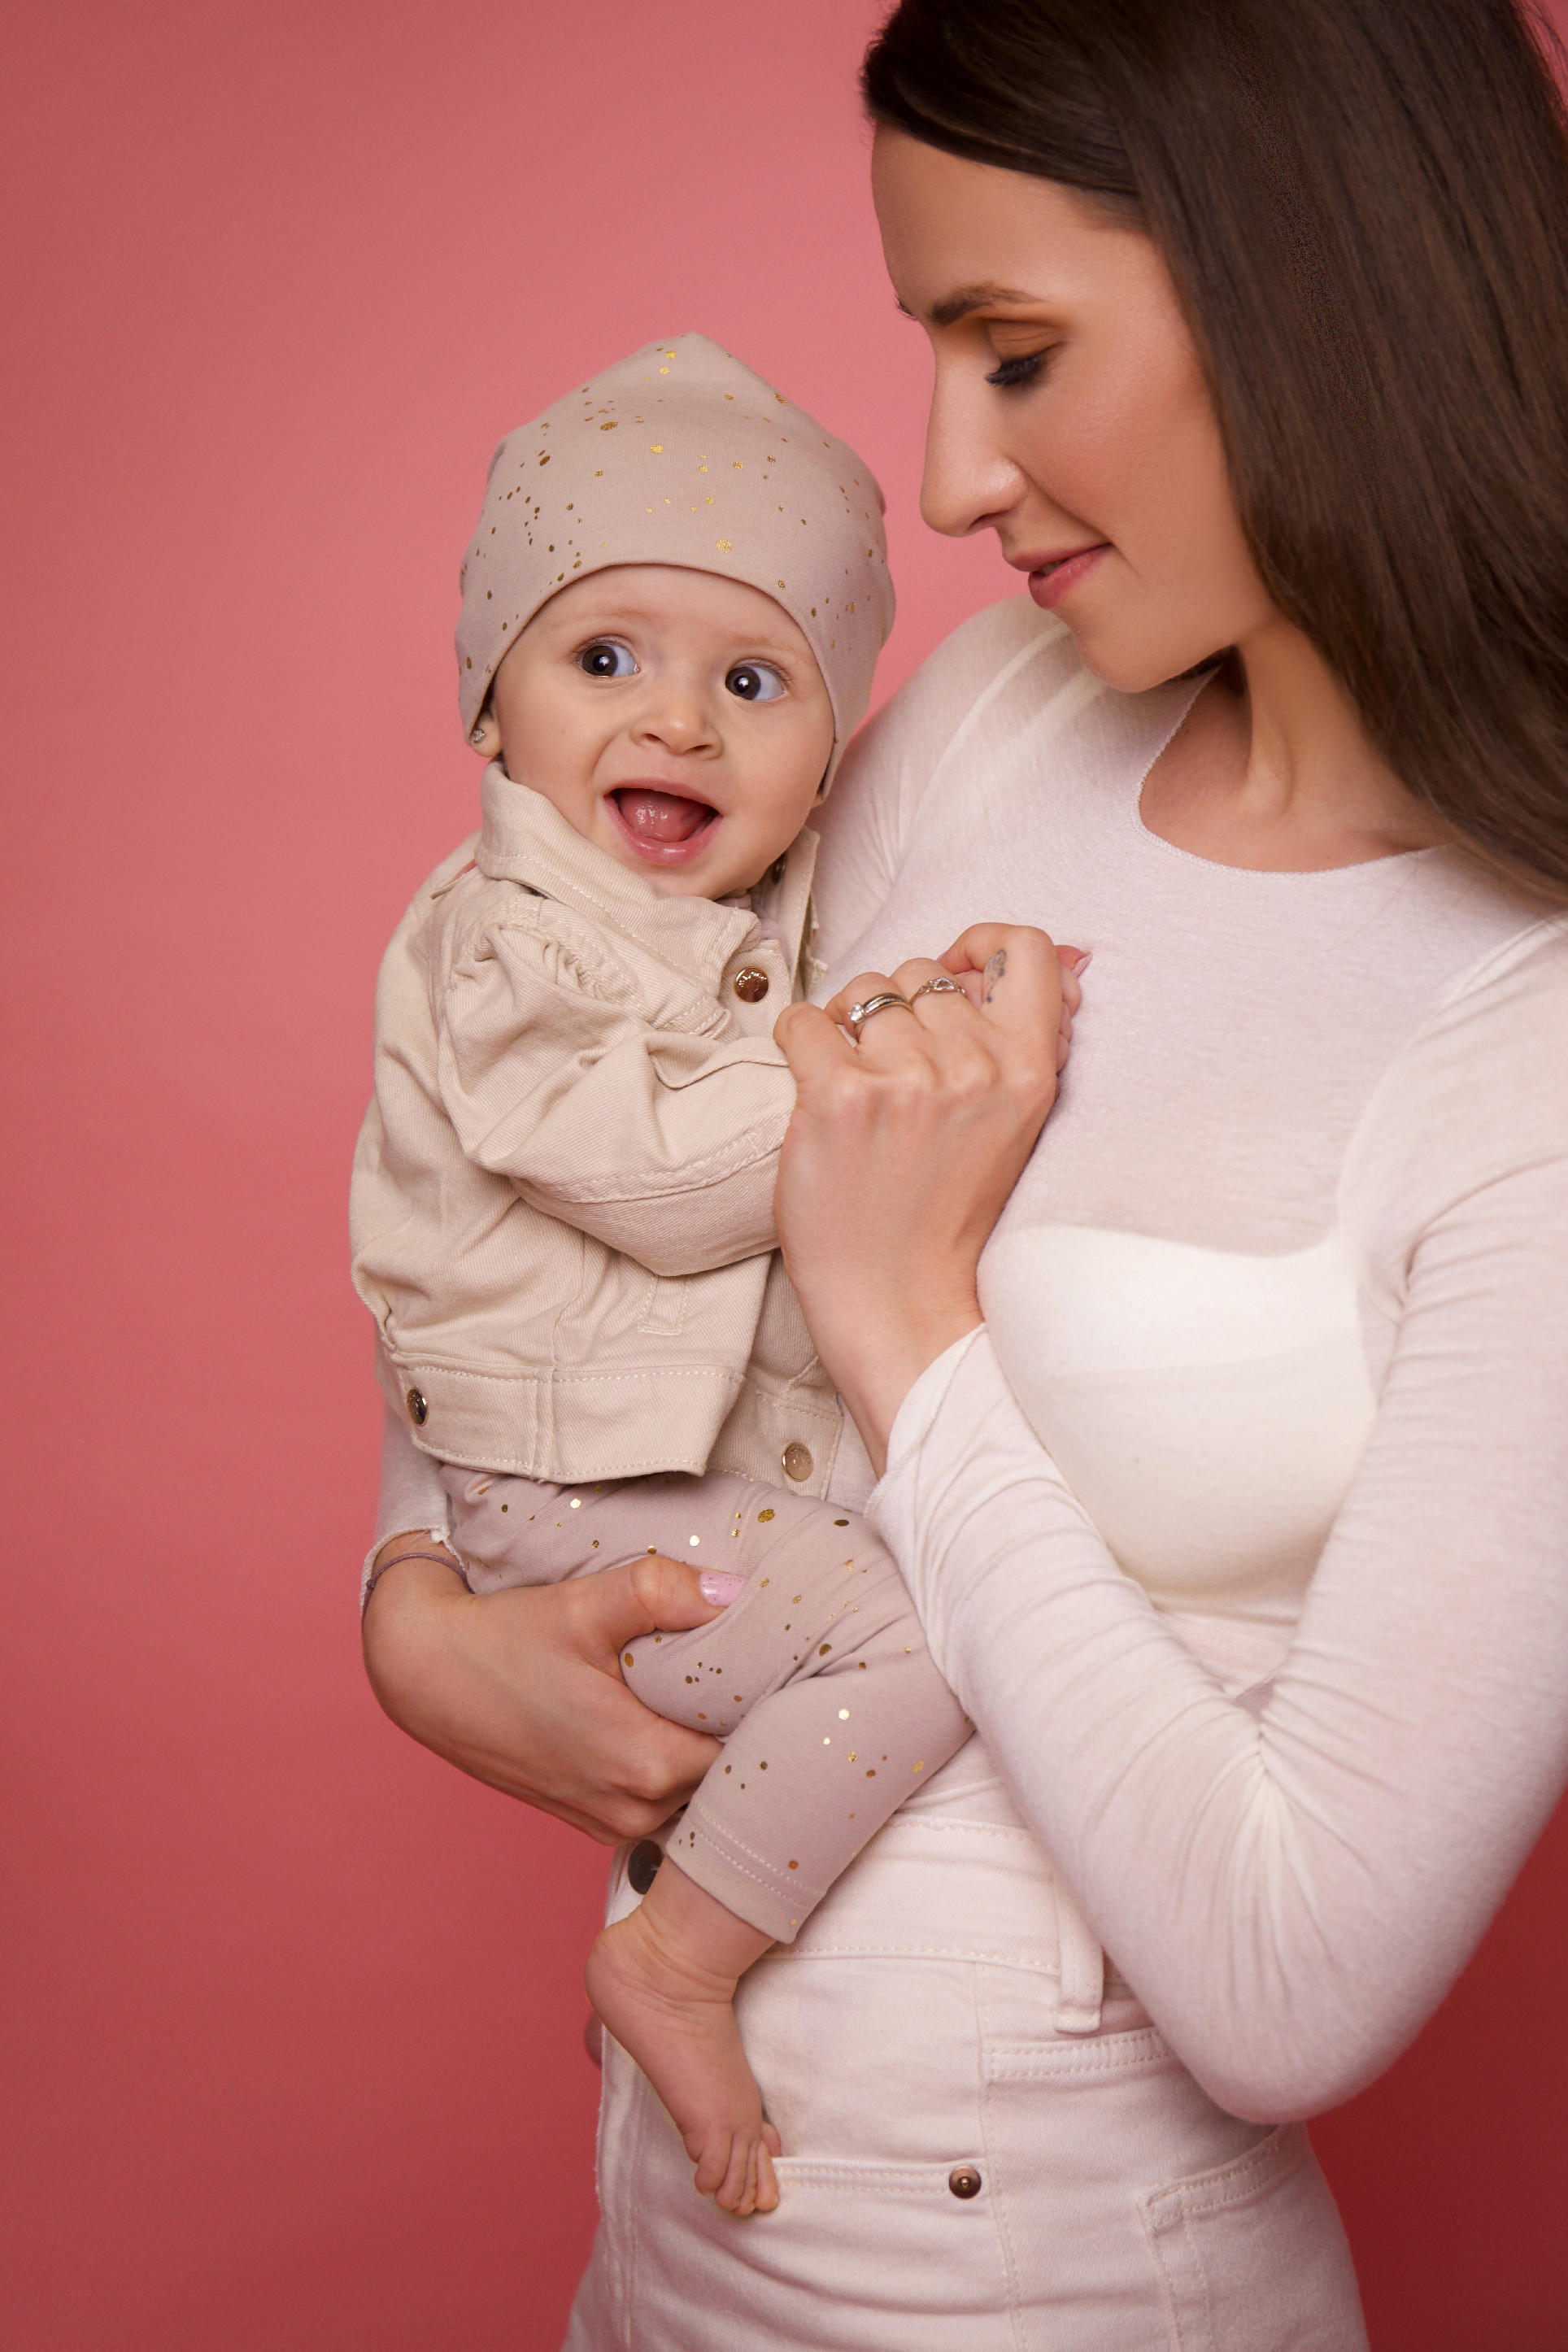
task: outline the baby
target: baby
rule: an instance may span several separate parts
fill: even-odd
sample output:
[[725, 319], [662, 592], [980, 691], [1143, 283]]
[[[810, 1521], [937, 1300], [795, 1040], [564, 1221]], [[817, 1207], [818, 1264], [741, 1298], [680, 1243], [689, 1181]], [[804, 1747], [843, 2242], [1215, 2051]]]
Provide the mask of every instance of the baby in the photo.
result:
[[698, 1631], [634, 1641], [621, 1660], [626, 1683], [649, 1706], [725, 1744], [664, 1847], [638, 1849], [641, 1906], [598, 1937], [586, 1973], [597, 2014], [648, 2075], [682, 2135], [700, 2189], [737, 2214], [774, 2206], [776, 2139], [742, 2050], [731, 2000], [741, 1973], [799, 1924], [912, 1787], [961, 1747], [970, 1728], [927, 1654], [896, 1565], [865, 1523], [824, 1500], [841, 1422], [774, 1248], [773, 1190], [794, 1087], [772, 1026], [808, 971], [813, 834], [803, 829], [863, 710], [893, 611], [876, 482], [856, 455], [702, 336], [639, 351], [501, 443], [464, 569], [458, 644], [464, 730], [485, 760], [481, 829], [435, 871], [394, 936], [377, 988], [375, 1095], [356, 1153], [352, 1207], [355, 1286], [376, 1318], [386, 1394], [444, 1470], [455, 1549], [475, 1593], [577, 1576], [648, 1551], [692, 1560], [724, 1614]]

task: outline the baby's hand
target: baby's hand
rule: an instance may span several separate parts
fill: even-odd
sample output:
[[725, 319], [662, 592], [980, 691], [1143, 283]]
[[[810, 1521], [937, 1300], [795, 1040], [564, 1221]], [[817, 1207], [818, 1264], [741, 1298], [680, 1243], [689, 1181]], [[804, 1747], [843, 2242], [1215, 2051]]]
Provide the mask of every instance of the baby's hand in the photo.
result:
[[[999, 950], [979, 966], [973, 961], [980, 927], [964, 934], [940, 961], [976, 1008], [990, 1001], [1005, 974], [1006, 950]], [[1056, 1061], [1058, 1072], [1064, 1067], [1070, 1050], [1073, 1016], [1082, 998], [1078, 980], [1089, 961], [1092, 951], [1058, 944], [1055, 951], [1064, 972]]]

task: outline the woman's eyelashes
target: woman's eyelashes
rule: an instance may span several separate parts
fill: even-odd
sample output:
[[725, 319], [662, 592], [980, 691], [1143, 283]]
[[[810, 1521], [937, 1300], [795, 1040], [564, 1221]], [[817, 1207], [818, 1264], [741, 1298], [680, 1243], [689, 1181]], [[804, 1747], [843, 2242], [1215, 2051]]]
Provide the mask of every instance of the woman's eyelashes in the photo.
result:
[[598, 638], [584, 646], [575, 656], [576, 666], [588, 676], [595, 678], [616, 679], [636, 675], [637, 664], [629, 647], [616, 640]]
[[1005, 358], [985, 377], [987, 384], [1003, 389], [1013, 389], [1030, 385], [1037, 380], [1051, 354], [1052, 346], [1047, 346], [1036, 352]]

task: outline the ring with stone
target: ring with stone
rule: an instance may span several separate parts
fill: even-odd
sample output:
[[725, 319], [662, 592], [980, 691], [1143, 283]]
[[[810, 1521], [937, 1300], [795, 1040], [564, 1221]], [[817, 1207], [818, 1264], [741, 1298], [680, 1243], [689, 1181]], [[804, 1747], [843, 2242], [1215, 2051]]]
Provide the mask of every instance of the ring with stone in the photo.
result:
[[912, 992], [910, 1003], [928, 992], [954, 992], [963, 995], [964, 992], [957, 981], [945, 972], [928, 979]]
[[910, 1001], [899, 992], [886, 990], [875, 993], [863, 1001], [851, 1005], [847, 1015], [847, 1024], [857, 1045], [860, 1042], [861, 1030], [867, 1021], [880, 1011], [895, 1006], [912, 1012]]

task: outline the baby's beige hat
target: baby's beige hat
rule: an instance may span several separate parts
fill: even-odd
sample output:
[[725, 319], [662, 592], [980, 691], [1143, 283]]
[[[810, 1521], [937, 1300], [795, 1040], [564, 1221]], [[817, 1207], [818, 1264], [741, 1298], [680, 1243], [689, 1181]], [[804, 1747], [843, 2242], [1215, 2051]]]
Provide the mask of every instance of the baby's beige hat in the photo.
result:
[[793, 616], [811, 646], [829, 694], [836, 727], [832, 768], [867, 709], [877, 656], [891, 628], [895, 601], [887, 565], [880, 488], [853, 450], [706, 337], [689, 333], [651, 344], [611, 367], [502, 441], [493, 457], [479, 525], [461, 568], [462, 608], [457, 632], [460, 708], [465, 732], [478, 720], [497, 667], [532, 615], [568, 582], [612, 565], [665, 563], [718, 573], [763, 590]]

